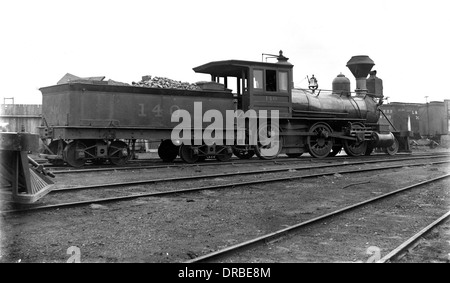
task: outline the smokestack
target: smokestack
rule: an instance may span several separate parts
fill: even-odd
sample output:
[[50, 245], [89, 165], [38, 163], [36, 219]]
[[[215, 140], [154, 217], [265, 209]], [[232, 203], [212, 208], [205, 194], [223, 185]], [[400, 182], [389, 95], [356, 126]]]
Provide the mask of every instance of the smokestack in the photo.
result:
[[375, 64], [368, 56], [364, 55], [354, 56], [348, 61], [347, 66], [355, 77], [356, 79], [356, 88], [355, 92], [360, 95], [364, 95], [367, 94], [366, 79], [368, 75], [372, 68]]

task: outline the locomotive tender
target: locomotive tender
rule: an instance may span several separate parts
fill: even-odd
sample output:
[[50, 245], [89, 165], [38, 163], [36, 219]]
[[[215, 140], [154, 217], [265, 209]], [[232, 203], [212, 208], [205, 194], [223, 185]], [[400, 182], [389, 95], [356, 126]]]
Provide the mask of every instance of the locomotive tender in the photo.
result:
[[[356, 93], [350, 92], [350, 81], [342, 74], [335, 78], [332, 91], [321, 91], [313, 83], [309, 89], [294, 89], [293, 84], [293, 66], [280, 50], [276, 63], [234, 60], [212, 62], [193, 68], [195, 72], [211, 75], [211, 82], [198, 83], [200, 90], [184, 90], [115, 85], [99, 82], [74, 82], [41, 88], [43, 121], [39, 134], [45, 145], [44, 155], [52, 163], [65, 162], [74, 167], [83, 166], [87, 160], [97, 163], [110, 162], [117, 165], [125, 164], [131, 156], [136, 138], [161, 142], [157, 152], [163, 161], [172, 161], [178, 156], [186, 162], [191, 163], [211, 157], [224, 161], [230, 159], [233, 153], [241, 159], [249, 159], [255, 154], [264, 159], [276, 158], [281, 152], [291, 157], [297, 157], [306, 152], [315, 157], [322, 158], [336, 155], [343, 148], [349, 156], [369, 155], [375, 148], [383, 148], [389, 154], [394, 155], [398, 150], [398, 133], [392, 133], [378, 123], [382, 101], [382, 81], [372, 72], [371, 77], [366, 79], [375, 63], [367, 56], [354, 56], [346, 64], [356, 78]], [[212, 109], [217, 110], [225, 117], [230, 110], [254, 111], [269, 110], [278, 110], [278, 121], [276, 130], [272, 128], [271, 117], [267, 117], [267, 123], [258, 123], [256, 131], [269, 137], [276, 134], [278, 139], [272, 139], [272, 143], [240, 144], [228, 141], [216, 144], [184, 144], [179, 140], [171, 139], [172, 130], [179, 125], [179, 120], [173, 119], [172, 114], [178, 110], [185, 110], [194, 115], [194, 102], [201, 102], [201, 115]], [[275, 142], [277, 151], [269, 156], [261, 153], [264, 148], [275, 147]], [[204, 130], [209, 125], [208, 121], [201, 120], [201, 129], [192, 127], [192, 131]], [[236, 84], [236, 93], [228, 88], [228, 82], [233, 80]], [[224, 125], [221, 130], [236, 131], [236, 126]]]

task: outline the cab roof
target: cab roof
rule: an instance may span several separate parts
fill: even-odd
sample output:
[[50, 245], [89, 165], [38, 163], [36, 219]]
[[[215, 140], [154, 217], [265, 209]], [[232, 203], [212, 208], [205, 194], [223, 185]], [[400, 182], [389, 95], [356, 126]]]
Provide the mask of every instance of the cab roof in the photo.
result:
[[223, 77], [227, 76], [236, 77], [242, 77], [242, 70], [247, 70], [251, 67], [276, 68], [292, 69], [293, 65], [287, 62], [281, 63], [273, 63], [252, 61], [238, 60], [225, 60], [223, 61], [216, 61], [212, 62], [193, 68], [194, 72], [209, 74]]

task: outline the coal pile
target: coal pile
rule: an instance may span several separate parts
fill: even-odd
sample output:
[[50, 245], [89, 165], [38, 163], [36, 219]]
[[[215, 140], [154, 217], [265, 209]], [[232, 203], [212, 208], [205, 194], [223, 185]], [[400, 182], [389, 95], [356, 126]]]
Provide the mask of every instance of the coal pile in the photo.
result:
[[193, 90], [201, 90], [201, 88], [195, 84], [190, 84], [192, 83], [178, 81], [163, 77], [161, 77], [143, 76], [141, 81], [137, 82], [132, 82], [133, 87], [134, 86], [142, 87], [155, 88], [165, 88], [172, 89]]

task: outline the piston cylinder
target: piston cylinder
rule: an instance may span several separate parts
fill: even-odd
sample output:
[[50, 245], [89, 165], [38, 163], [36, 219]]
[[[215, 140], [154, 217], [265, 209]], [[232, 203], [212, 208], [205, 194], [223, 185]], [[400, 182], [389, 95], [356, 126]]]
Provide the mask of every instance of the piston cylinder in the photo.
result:
[[375, 132], [373, 132], [372, 135], [373, 143], [373, 147], [389, 147], [393, 145], [395, 140], [395, 138], [393, 134], [391, 133], [386, 134], [382, 134]]

